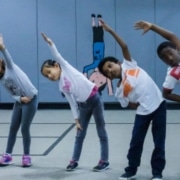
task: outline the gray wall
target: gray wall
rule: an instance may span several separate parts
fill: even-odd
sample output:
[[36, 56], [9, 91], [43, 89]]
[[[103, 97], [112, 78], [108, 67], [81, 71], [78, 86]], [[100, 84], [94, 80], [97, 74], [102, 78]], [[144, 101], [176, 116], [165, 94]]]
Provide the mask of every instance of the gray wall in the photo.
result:
[[[134, 30], [133, 25], [137, 20], [145, 20], [156, 23], [172, 31], [178, 35], [180, 31], [179, 21], [180, 17], [179, 8], [180, 10], [180, 1], [178, 0], [118, 0], [0, 0], [0, 31], [3, 35], [6, 46], [10, 52], [15, 62], [25, 71], [39, 91], [39, 102], [66, 102], [66, 99], [61, 96], [58, 89], [57, 83], [51, 82], [44, 78], [40, 73], [40, 68], [42, 63], [45, 59], [52, 58], [47, 45], [40, 36], [40, 32], [44, 32], [53, 39], [59, 50], [65, 58], [82, 73], [84, 65], [91, 64], [93, 59], [92, 54], [92, 39], [91, 16], [92, 13], [103, 15], [103, 19], [109, 24], [122, 36], [129, 46], [132, 55], [138, 62], [140, 66], [146, 70], [161, 89], [166, 72], [166, 66], [158, 58], [156, 54], [156, 46], [165, 39], [151, 32], [143, 36], [140, 31]], [[110, 35], [106, 33], [104, 34], [105, 46], [105, 56], [110, 55], [115, 56], [122, 60], [122, 55], [118, 46]], [[0, 103], [13, 102], [2, 86], [0, 86]], [[116, 101], [114, 97], [108, 95], [106, 87], [103, 93], [103, 98], [105, 102], [112, 102]], [[113, 82], [113, 86], [115, 87], [116, 82]]]

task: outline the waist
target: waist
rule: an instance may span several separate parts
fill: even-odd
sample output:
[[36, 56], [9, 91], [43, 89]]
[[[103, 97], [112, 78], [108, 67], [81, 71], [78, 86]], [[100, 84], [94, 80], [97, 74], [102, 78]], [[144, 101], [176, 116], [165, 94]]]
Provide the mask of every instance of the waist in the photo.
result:
[[94, 96], [98, 91], [98, 87], [96, 86], [94, 86], [94, 87], [91, 92], [91, 93], [88, 98], [88, 99]]

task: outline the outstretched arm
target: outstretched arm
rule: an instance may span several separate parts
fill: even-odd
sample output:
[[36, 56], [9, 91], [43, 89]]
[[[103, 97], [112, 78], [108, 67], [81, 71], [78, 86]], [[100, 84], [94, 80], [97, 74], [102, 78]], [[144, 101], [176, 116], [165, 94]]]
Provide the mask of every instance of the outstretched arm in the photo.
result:
[[66, 66], [67, 62], [62, 56], [57, 49], [53, 41], [47, 36], [43, 33], [41, 33], [41, 34], [43, 38], [48, 44], [50, 48], [52, 54], [55, 60], [60, 63], [61, 66]]
[[136, 28], [134, 29], [140, 30], [138, 29], [143, 29], [143, 34], [144, 34], [150, 30], [151, 30], [157, 33], [166, 39], [174, 44], [179, 51], [180, 49], [180, 39], [173, 33], [157, 25], [150, 23], [146, 21], [138, 21], [140, 22], [136, 22], [134, 26]]
[[105, 30], [111, 34], [120, 46], [122, 50], [122, 53], [125, 59], [131, 61], [131, 58], [130, 53], [128, 49], [128, 46], [126, 44], [118, 34], [110, 27], [101, 19], [99, 21], [101, 22], [102, 26], [104, 29]]
[[42, 36], [45, 41], [51, 46], [53, 45], [53, 41], [43, 33], [41, 33]]

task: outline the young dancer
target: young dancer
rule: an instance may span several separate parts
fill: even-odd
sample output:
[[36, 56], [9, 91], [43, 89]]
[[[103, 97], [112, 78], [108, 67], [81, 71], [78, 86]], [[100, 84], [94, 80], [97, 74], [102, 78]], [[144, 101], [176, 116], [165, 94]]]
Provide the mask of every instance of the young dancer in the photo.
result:
[[154, 24], [150, 23], [146, 21], [140, 21], [135, 24], [135, 28], [138, 29], [142, 29], [144, 30], [143, 34], [151, 30], [157, 33], [169, 41], [162, 42], [161, 45], [160, 43], [157, 49], [157, 53], [159, 57], [163, 62], [169, 66], [167, 72], [167, 74], [165, 80], [163, 84], [163, 96], [167, 99], [173, 101], [180, 102], [180, 96], [179, 94], [175, 94], [174, 95], [173, 90], [178, 83], [179, 83], [180, 75], [180, 39], [173, 33]]
[[0, 164], [1, 166], [5, 165], [9, 165], [13, 163], [12, 154], [13, 148], [16, 140], [16, 136], [18, 131], [21, 125], [21, 130], [23, 142], [23, 146], [24, 154], [22, 158], [22, 166], [27, 167], [31, 166], [30, 147], [31, 141], [30, 130], [30, 126], [32, 122], [34, 116], [36, 112], [38, 103], [37, 98], [38, 91], [37, 90], [33, 85], [27, 76], [14, 62], [3, 42], [3, 38], [4, 37], [0, 36], [0, 50], [5, 58], [3, 59], [0, 58], [0, 81], [2, 84], [11, 95], [14, 100], [15, 100], [9, 133], [6, 150], [6, 153], [3, 154], [1, 159], [0, 160]]
[[42, 75], [43, 75], [50, 80], [55, 81], [59, 81], [59, 90], [64, 94], [68, 101], [70, 105], [76, 124], [77, 132], [75, 141], [74, 146], [74, 150], [72, 158], [69, 164], [66, 169], [68, 171], [74, 171], [77, 167], [81, 152], [84, 139], [86, 135], [87, 128], [92, 114], [95, 120], [97, 132], [99, 137], [101, 149], [101, 156], [98, 165], [93, 168], [94, 171], [102, 171], [108, 169], [109, 165], [108, 158], [108, 139], [105, 127], [105, 124], [103, 112], [103, 104], [100, 96], [98, 92], [98, 89], [95, 84], [89, 81], [82, 73], [78, 71], [67, 62], [61, 55], [56, 48], [56, 47], [52, 40], [43, 33], [42, 32], [42, 36], [48, 44], [52, 54], [55, 60], [47, 60], [42, 64], [41, 71]]
[[101, 73], [112, 80], [115, 79], [119, 79], [115, 95], [122, 107], [131, 107], [136, 108], [136, 113], [130, 146], [127, 156], [128, 160], [128, 165], [125, 169], [125, 173], [118, 178], [121, 180], [125, 180], [130, 179], [135, 176], [140, 165], [144, 142], [146, 134], [151, 122], [152, 122], [152, 131], [154, 146], [154, 148], [151, 159], [152, 175], [153, 175], [152, 180], [162, 180], [162, 172], [165, 166], [165, 145], [166, 123], [166, 103], [163, 99], [160, 90], [150, 76], [142, 69], [138, 66], [136, 61], [132, 58], [130, 53], [126, 44], [119, 35], [102, 20], [102, 25], [105, 30], [111, 34], [120, 46], [124, 57], [124, 59], [122, 63], [114, 57], [106, 57], [100, 62], [98, 67]]

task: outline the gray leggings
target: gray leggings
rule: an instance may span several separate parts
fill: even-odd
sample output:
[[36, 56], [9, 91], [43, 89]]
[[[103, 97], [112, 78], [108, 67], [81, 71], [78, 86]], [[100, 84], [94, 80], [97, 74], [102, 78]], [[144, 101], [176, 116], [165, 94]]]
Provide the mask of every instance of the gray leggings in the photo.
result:
[[13, 148], [16, 141], [17, 132], [18, 132], [20, 126], [21, 126], [21, 130], [23, 142], [23, 150], [25, 155], [29, 155], [30, 153], [31, 136], [30, 133], [30, 126], [32, 122], [34, 116], [36, 112], [38, 103], [37, 96], [35, 96], [31, 101], [30, 103], [26, 104], [22, 104], [18, 102], [15, 103], [13, 108], [13, 112], [11, 120], [11, 122], [8, 139], [6, 151], [6, 153], [12, 154]]

